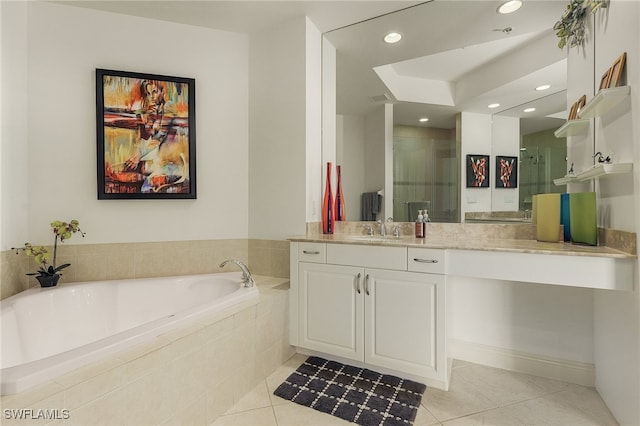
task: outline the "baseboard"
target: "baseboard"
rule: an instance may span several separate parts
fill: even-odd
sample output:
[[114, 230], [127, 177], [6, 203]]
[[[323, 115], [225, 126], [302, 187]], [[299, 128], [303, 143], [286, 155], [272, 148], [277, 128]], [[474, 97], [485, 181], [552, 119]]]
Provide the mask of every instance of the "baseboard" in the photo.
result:
[[470, 342], [451, 339], [449, 343], [450, 356], [456, 359], [517, 372], [558, 380], [590, 387], [595, 387], [595, 368], [594, 364], [549, 357]]

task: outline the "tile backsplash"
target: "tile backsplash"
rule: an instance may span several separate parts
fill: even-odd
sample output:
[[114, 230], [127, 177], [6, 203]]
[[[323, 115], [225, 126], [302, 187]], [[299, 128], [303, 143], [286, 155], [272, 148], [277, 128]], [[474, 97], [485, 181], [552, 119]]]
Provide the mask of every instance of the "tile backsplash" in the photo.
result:
[[[180, 275], [187, 275], [222, 272], [218, 265], [224, 260], [233, 258], [246, 262], [253, 274], [284, 278], [289, 278], [289, 242], [277, 240], [234, 239], [206, 240], [143, 243], [89, 244], [78, 245], [66, 244], [58, 246], [58, 264], [71, 263], [70, 267], [64, 270], [60, 283]], [[11, 250], [0, 252], [0, 300], [39, 284], [35, 278], [24, 274], [37, 270], [37, 265], [33, 259], [21, 253], [17, 255]], [[234, 270], [234, 266], [227, 266], [225, 270]]]

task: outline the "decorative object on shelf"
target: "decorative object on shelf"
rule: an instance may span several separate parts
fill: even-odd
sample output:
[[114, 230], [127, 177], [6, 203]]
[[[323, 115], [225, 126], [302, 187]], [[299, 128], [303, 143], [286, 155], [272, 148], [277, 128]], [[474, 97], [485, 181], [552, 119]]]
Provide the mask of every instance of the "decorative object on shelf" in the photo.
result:
[[608, 87], [618, 87], [620, 84], [623, 71], [626, 61], [626, 52], [619, 56], [613, 64], [611, 68], [611, 78]]
[[52, 264], [48, 265], [49, 258], [51, 260], [51, 255], [45, 246], [34, 246], [29, 243], [25, 243], [23, 248], [12, 248], [18, 255], [21, 250], [28, 256], [33, 256], [35, 261], [40, 265], [39, 271], [32, 273], [28, 273], [27, 275], [36, 277], [42, 287], [51, 287], [56, 286], [62, 274], [59, 271], [70, 266], [69, 263], [56, 266], [58, 238], [61, 243], [70, 238], [74, 233], [79, 232], [83, 238], [85, 234], [79, 227], [79, 222], [74, 219], [69, 222], [53, 221], [50, 225], [55, 236], [54, 240]]
[[549, 194], [538, 194], [534, 196], [534, 211], [536, 230], [536, 240], [546, 242], [557, 242], [563, 239], [560, 235], [560, 193], [551, 193]]
[[98, 168], [97, 173], [97, 185], [98, 199], [196, 199], [195, 104], [195, 79], [130, 72], [96, 69], [96, 115]]
[[561, 201], [560, 210], [560, 220], [563, 227], [564, 241], [567, 242], [571, 241], [570, 222], [570, 193], [563, 193], [560, 197], [560, 203]]
[[477, 187], [475, 188], [489, 187], [489, 155], [478, 155], [470, 154], [467, 155], [466, 178], [466, 187], [470, 188]]
[[596, 192], [585, 192], [583, 193], [570, 193], [570, 231], [572, 243], [592, 245], [593, 246], [597, 245], [597, 221]]
[[326, 177], [325, 188], [323, 200], [322, 211], [322, 226], [324, 234], [333, 234], [334, 228], [335, 216], [333, 196], [331, 184], [332, 163], [327, 161]]
[[495, 188], [517, 188], [517, 176], [518, 158], [509, 156], [496, 156], [496, 179]]
[[618, 87], [622, 80], [622, 76], [626, 61], [626, 52], [625, 52], [617, 58], [614, 62], [611, 67], [609, 67], [601, 77], [601, 81], [599, 86], [599, 90]]
[[568, 5], [560, 20], [556, 22], [553, 28], [556, 32], [559, 39], [558, 46], [561, 50], [568, 44], [569, 48], [581, 46], [583, 44], [585, 36], [585, 19], [588, 14], [593, 14], [601, 8], [607, 7], [607, 0], [571, 0]]
[[604, 163], [609, 164], [611, 163], [611, 159], [610, 155], [607, 155], [605, 158], [604, 155], [599, 151], [593, 155], [593, 158], [597, 160], [598, 163]]
[[586, 103], [586, 95], [582, 95], [576, 102], [574, 102], [570, 110], [569, 117], [568, 115], [568, 120], [574, 120], [578, 119], [580, 111], [585, 105]]
[[599, 87], [599, 90], [607, 89], [609, 87], [611, 79], [612, 73], [612, 69], [608, 68], [604, 74], [602, 75], [601, 80]]
[[337, 180], [336, 187], [335, 205], [334, 209], [335, 213], [335, 221], [346, 221], [345, 201], [343, 193], [341, 174], [341, 165], [336, 165]]

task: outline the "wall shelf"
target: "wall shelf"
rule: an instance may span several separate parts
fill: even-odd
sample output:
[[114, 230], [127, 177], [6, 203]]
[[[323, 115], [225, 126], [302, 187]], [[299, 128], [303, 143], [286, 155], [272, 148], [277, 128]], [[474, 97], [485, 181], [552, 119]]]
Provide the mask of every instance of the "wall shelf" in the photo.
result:
[[579, 114], [581, 119], [591, 118], [605, 115], [610, 110], [625, 99], [630, 96], [630, 86], [623, 86], [600, 90], [593, 99], [588, 102], [581, 110]]
[[574, 136], [584, 134], [589, 124], [590, 120], [588, 119], [578, 119], [576, 120], [569, 120], [554, 132], [555, 138], [560, 138], [570, 136]]
[[578, 180], [576, 176], [566, 176], [561, 178], [555, 179], [553, 181], [556, 186], [566, 185], [566, 184], [578, 182]]
[[582, 172], [578, 173], [576, 177], [578, 181], [583, 181], [591, 179], [603, 177], [615, 174], [630, 173], [633, 169], [633, 163], [623, 163], [611, 164], [601, 163], [603, 164], [598, 164]]
[[603, 163], [592, 166], [588, 169], [581, 172], [576, 175], [568, 175], [561, 178], [555, 179], [553, 181], [556, 186], [566, 185], [572, 183], [583, 182], [592, 179], [604, 177], [616, 174], [630, 173], [633, 169], [633, 163], [620, 163], [614, 164]]

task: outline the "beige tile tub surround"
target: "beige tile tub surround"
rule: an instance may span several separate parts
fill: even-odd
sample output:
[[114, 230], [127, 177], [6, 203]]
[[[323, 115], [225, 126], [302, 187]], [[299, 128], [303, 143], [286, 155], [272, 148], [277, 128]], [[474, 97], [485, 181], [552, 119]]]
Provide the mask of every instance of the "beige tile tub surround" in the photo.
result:
[[[49, 382], [16, 395], [2, 396], [1, 401], [2, 409], [69, 409], [69, 418], [64, 425], [146, 425], [177, 424], [208, 425], [237, 402], [254, 387], [294, 354], [294, 348], [288, 345], [288, 279], [260, 276], [256, 276], [261, 298], [257, 305], [248, 306], [233, 315], [211, 317], [160, 336], [156, 340], [133, 348], [108, 359], [77, 370]], [[5, 420], [3, 411], [2, 425], [48, 424], [49, 420]]]
[[[224, 240], [211, 240], [141, 243], [58, 245], [58, 264], [71, 263], [70, 267], [64, 270], [61, 283], [72, 282], [140, 278], [222, 272], [218, 265], [224, 260], [233, 258], [247, 263], [254, 274], [285, 278], [289, 276], [289, 241], [246, 239], [226, 239]], [[0, 253], [1, 266], [0, 273], [0, 300], [29, 288], [39, 285], [35, 278], [24, 275], [36, 270], [37, 266], [31, 257], [9, 250]], [[228, 266], [225, 270], [232, 271], [234, 266]]]

